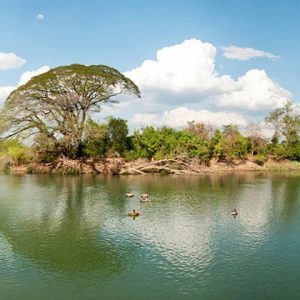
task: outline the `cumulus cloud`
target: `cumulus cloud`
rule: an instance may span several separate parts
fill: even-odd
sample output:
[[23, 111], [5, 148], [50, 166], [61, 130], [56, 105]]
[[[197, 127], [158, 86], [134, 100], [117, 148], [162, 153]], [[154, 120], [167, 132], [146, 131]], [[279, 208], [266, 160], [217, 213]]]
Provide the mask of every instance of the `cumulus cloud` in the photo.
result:
[[279, 56], [277, 56], [267, 52], [258, 50], [253, 48], [243, 48], [232, 45], [228, 47], [226, 47], [222, 46], [221, 49], [225, 51], [223, 55], [225, 57], [229, 59], [234, 59], [244, 61], [248, 60], [252, 58], [261, 57], [265, 57], [271, 59], [279, 59]]
[[216, 49], [212, 44], [203, 42], [196, 39], [191, 39], [177, 45], [163, 48], [157, 51], [156, 60], [147, 60], [139, 67], [124, 74], [132, 79], [145, 91], [166, 91], [175, 94], [186, 94], [190, 95], [195, 93], [205, 95], [217, 94], [230, 91], [234, 88], [234, 83], [230, 76], [219, 76], [215, 69], [215, 63]]
[[44, 19], [44, 15], [42, 14], [38, 14], [36, 17], [37, 20], [40, 21]]
[[26, 63], [26, 60], [20, 57], [13, 53], [8, 53], [0, 52], [0, 70], [4, 70], [15, 69], [20, 67]]
[[225, 107], [229, 107], [250, 110], [267, 110], [272, 108], [277, 107], [283, 106], [287, 99], [291, 98], [292, 96], [291, 92], [281, 87], [276, 83], [269, 78], [264, 70], [252, 69], [238, 79], [238, 84], [240, 85], [240, 89], [233, 91], [229, 93], [224, 93], [219, 99], [219, 105]]
[[[143, 97], [157, 103], [173, 105], [182, 105], [186, 106], [187, 103], [201, 103], [210, 108], [229, 107], [237, 109], [262, 110], [268, 110], [285, 102], [287, 98], [291, 98], [291, 93], [280, 86], [269, 77], [264, 70], [250, 70], [244, 75], [237, 80], [233, 80], [230, 75], [226, 75], [220, 76], [216, 70], [215, 65], [216, 55], [217, 51], [214, 45], [196, 39], [192, 39], [173, 46], [163, 48], [157, 51], [156, 60], [147, 60], [143, 62], [141, 66], [125, 73], [130, 78], [140, 87]], [[264, 53], [265, 56], [275, 58], [270, 54]]]
[[50, 70], [50, 67], [46, 65], [36, 70], [24, 72], [21, 76], [19, 81], [18, 86], [22, 85], [26, 83], [33, 77], [41, 74], [46, 72]]
[[241, 126], [245, 126], [247, 122], [244, 117], [236, 113], [230, 112], [213, 112], [206, 110], [192, 110], [185, 107], [178, 107], [172, 110], [167, 111], [162, 114], [142, 114], [136, 113], [130, 121], [133, 125], [140, 126], [145, 126], [149, 125], [158, 126], [170, 126], [176, 128], [182, 128], [186, 126], [188, 121], [202, 122], [206, 124], [212, 124], [215, 126], [219, 127], [230, 124], [235, 124]]

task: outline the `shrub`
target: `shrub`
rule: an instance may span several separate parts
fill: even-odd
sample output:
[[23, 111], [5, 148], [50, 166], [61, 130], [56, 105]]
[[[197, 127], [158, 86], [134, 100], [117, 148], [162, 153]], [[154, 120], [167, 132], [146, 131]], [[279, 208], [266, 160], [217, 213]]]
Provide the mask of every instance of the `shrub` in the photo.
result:
[[260, 154], [256, 156], [255, 159], [255, 163], [261, 166], [263, 166], [267, 159], [267, 157], [265, 155], [261, 154]]
[[17, 140], [8, 140], [0, 143], [0, 158], [2, 166], [6, 165], [10, 165], [17, 164], [17, 165], [26, 163], [32, 159], [32, 154], [30, 148], [21, 143]]

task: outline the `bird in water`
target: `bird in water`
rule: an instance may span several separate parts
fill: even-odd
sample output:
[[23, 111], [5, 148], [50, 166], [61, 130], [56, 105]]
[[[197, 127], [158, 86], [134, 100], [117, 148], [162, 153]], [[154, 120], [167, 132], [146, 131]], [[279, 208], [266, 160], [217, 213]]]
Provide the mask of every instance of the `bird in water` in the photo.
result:
[[150, 201], [149, 195], [147, 193], [143, 192], [140, 197], [140, 201], [142, 202], [146, 202]]
[[238, 213], [236, 209], [234, 208], [231, 213], [234, 218], [238, 215]]
[[140, 212], [139, 212], [134, 209], [127, 214], [130, 216], [131, 216], [135, 217], [140, 215]]

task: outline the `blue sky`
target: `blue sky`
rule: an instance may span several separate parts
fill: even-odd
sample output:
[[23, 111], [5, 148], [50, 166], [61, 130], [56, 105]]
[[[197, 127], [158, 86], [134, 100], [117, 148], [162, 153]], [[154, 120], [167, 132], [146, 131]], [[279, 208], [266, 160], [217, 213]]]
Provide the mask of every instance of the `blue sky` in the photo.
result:
[[[145, 96], [142, 100], [144, 105], [136, 106], [129, 103], [120, 109], [113, 112], [129, 119], [136, 114], [147, 114], [158, 124], [162, 123], [162, 116], [151, 117], [148, 113], [155, 114], [171, 111], [179, 107], [203, 114], [203, 110], [215, 113], [220, 112], [235, 113], [247, 120], [259, 120], [265, 111], [281, 103], [278, 94], [278, 86], [288, 92], [280, 92], [280, 97], [290, 96], [298, 103], [300, 95], [300, 63], [298, 57], [300, 41], [298, 30], [300, 26], [300, 1], [293, 0], [283, 1], [275, 0], [271, 1], [205, 0], [159, 0], [144, 1], [132, 0], [123, 1], [119, 0], [104, 1], [100, 0], [71, 1], [63, 0], [0, 0], [0, 30], [1, 34], [0, 53], [13, 53], [18, 57], [27, 61], [17, 68], [6, 69], [0, 68], [0, 87], [17, 86], [21, 76], [24, 72], [36, 70], [44, 66], [52, 67], [74, 63], [91, 64], [104, 64], [112, 66], [129, 75], [136, 80]], [[234, 102], [228, 100], [229, 87], [221, 94], [206, 86], [203, 90], [189, 86], [179, 91], [169, 89], [175, 82], [169, 82], [159, 89], [147, 82], [143, 74], [149, 69], [140, 70], [139, 75], [132, 70], [142, 66], [145, 60], [156, 61], [157, 50], [182, 44], [186, 40], [190, 41], [194, 40], [202, 42], [183, 45], [186, 50], [191, 46], [196, 54], [208, 43], [214, 47], [216, 52], [214, 57], [207, 57], [207, 53], [195, 63], [210, 58], [215, 66], [213, 72], [217, 72], [219, 77], [223, 75], [230, 76], [235, 85], [250, 69], [264, 71], [266, 75], [254, 71], [247, 78], [247, 87], [243, 86], [243, 101], [252, 101], [251, 95], [244, 96], [259, 78], [271, 80], [270, 86], [262, 87], [261, 91], [272, 89], [276, 102], [271, 101], [261, 109], [255, 104], [246, 109], [244, 104], [238, 105], [239, 94], [233, 94]], [[239, 52], [248, 47], [280, 58], [261, 57], [253, 56], [247, 60], [229, 59], [223, 56], [225, 51], [221, 46], [228, 47], [232, 45], [238, 47]], [[186, 57], [178, 56], [174, 47], [174, 66], [165, 67], [176, 73], [176, 65], [179, 60], [184, 61]], [[156, 70], [152, 75], [152, 84], [163, 75]], [[188, 72], [202, 78], [196, 71]], [[37, 18], [40, 13], [43, 17]]]

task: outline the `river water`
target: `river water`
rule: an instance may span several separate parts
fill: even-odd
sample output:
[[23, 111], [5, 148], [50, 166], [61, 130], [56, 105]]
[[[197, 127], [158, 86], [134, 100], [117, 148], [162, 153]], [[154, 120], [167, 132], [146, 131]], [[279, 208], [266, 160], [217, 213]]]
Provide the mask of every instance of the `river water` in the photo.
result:
[[[300, 173], [248, 173], [192, 177], [156, 176], [158, 175], [113, 177], [95, 176], [10, 176], [6, 175], [0, 176], [0, 299], [76, 299], [300, 299]], [[143, 192], [150, 193], [151, 203], [139, 203], [139, 196]], [[133, 208], [142, 212], [141, 216], [134, 219], [126, 215]], [[234, 219], [230, 213], [234, 207], [240, 214]], [[132, 192], [136, 195], [132, 198], [124, 197], [127, 192]]]

